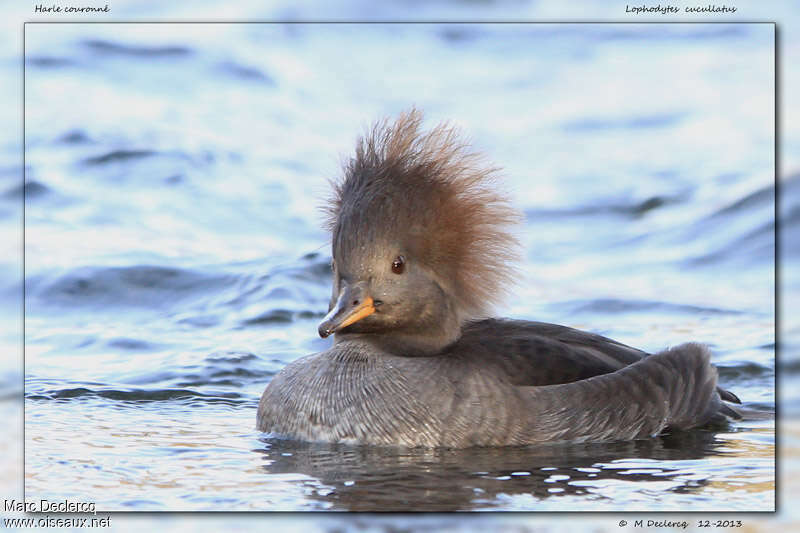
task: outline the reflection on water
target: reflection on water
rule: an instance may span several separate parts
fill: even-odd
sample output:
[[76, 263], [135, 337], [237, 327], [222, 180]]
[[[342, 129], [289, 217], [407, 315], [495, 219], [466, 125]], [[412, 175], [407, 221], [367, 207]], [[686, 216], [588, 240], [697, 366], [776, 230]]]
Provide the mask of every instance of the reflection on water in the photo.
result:
[[[774, 456], [774, 446], [748, 444], [746, 440], [720, 438], [708, 430], [672, 434], [655, 439], [620, 443], [450, 450], [401, 449], [302, 443], [263, 438], [264, 448], [256, 451], [263, 455], [264, 470], [270, 474], [304, 474], [317, 479], [323, 486], [309, 495], [317, 504], [311, 508], [354, 511], [432, 511], [522, 509], [549, 510], [597, 509], [596, 503], [601, 502], [606, 510], [662, 509], [661, 499], [672, 493], [667, 509], [678, 510], [683, 505], [693, 505], [694, 497], [708, 498], [708, 493], [723, 492], [736, 501], [739, 490], [754, 493], [753, 502], [768, 503], [774, 492], [774, 483], [768, 472]], [[754, 480], [745, 472], [733, 479], [713, 480], [714, 476], [737, 461], [736, 457], [746, 457], [754, 465], [763, 460]]]

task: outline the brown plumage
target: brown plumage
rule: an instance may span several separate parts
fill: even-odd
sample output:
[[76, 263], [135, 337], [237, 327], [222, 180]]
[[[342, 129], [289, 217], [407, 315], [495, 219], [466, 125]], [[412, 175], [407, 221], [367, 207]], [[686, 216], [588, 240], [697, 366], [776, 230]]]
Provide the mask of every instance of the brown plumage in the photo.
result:
[[363, 242], [386, 242], [403, 237], [404, 244], [441, 277], [451, 293], [457, 297], [465, 318], [484, 316], [507, 294], [514, 282], [514, 265], [519, 256], [518, 243], [509, 228], [521, 221], [521, 216], [498, 190], [497, 169], [489, 166], [461, 140], [454, 128], [442, 123], [425, 134], [420, 132], [422, 114], [415, 109], [402, 114], [393, 124], [383, 120], [374, 125], [369, 133], [358, 141], [355, 156], [346, 164], [343, 181], [333, 183], [333, 195], [324, 209], [327, 213], [327, 227], [333, 235], [334, 256], [347, 256]]
[[739, 401], [733, 394], [717, 388], [717, 375], [705, 346], [689, 343], [652, 355], [600, 336], [553, 324], [484, 318], [511, 283], [518, 246], [508, 228], [521, 219], [498, 189], [495, 172], [461, 142], [453, 128], [443, 125], [421, 134], [421, 114], [412, 110], [391, 123], [381, 121], [359, 143], [326, 209], [332, 238], [333, 287], [330, 311], [318, 328], [321, 336], [336, 335], [333, 348], [292, 362], [267, 385], [258, 408], [258, 429], [296, 439], [347, 443], [437, 447], [497, 446], [559, 441], [603, 441], [648, 438], [668, 428], [686, 429], [738, 415], [722, 401]]

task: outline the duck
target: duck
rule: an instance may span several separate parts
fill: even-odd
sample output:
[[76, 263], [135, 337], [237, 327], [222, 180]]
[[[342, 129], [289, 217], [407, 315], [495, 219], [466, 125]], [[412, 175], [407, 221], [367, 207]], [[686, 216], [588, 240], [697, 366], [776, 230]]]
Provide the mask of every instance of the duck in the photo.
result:
[[499, 184], [499, 170], [468, 145], [458, 129], [445, 122], [423, 132], [423, 112], [413, 108], [392, 119], [378, 120], [357, 142], [354, 156], [345, 163], [341, 179], [332, 181], [332, 193], [322, 208], [331, 238], [332, 295], [328, 312], [317, 328], [320, 337], [334, 336], [330, 349], [294, 360], [271, 379], [260, 398], [256, 429], [282, 439], [360, 445], [437, 448], [524, 446], [552, 443], [607, 442], [643, 439], [741, 418], [731, 403], [741, 403], [735, 394], [719, 387], [708, 347], [691, 341], [651, 354], [594, 333], [556, 324], [492, 317], [492, 311], [513, 289], [521, 247], [513, 231], [523, 218]]

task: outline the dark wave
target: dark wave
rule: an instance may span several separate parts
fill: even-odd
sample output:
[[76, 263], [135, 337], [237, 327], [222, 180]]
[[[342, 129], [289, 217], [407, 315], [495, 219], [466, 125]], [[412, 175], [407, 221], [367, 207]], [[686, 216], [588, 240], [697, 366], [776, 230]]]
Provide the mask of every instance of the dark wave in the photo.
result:
[[212, 363], [216, 363], [241, 364], [258, 360], [258, 356], [252, 353], [246, 352], [215, 352], [207, 357], [205, 361]]
[[129, 44], [125, 44], [98, 39], [84, 40], [83, 45], [88, 48], [97, 53], [108, 55], [149, 58], [184, 57], [192, 54], [193, 50], [184, 46], [169, 45], [163, 46], [149, 46]]
[[329, 256], [324, 256], [317, 252], [312, 252], [302, 256], [300, 265], [295, 265], [276, 269], [272, 272], [276, 275], [285, 275], [297, 280], [306, 281], [329, 281], [332, 274], [331, 265], [331, 260]]
[[[796, 258], [800, 256], [800, 192], [797, 194], [781, 194], [780, 198], [781, 204], [779, 228], [779, 235], [782, 257], [787, 258]], [[800, 174], [795, 177], [796, 182], [800, 184]]]
[[245, 405], [254, 401], [236, 392], [219, 392], [212, 394], [205, 394], [189, 389], [159, 389], [155, 390], [139, 389], [122, 390], [118, 389], [91, 389], [83, 387], [58, 389], [25, 394], [25, 399], [38, 401], [51, 400], [69, 400], [91, 398], [98, 398], [129, 403], [145, 403], [178, 401], [210, 403], [221, 403], [236, 406]]
[[[267, 359], [248, 352], [214, 352], [201, 360], [197, 359], [195, 363], [187, 365], [166, 365], [157, 369], [146, 369], [116, 377], [115, 383], [121, 383], [127, 386], [137, 386], [170, 390], [190, 390], [218, 395], [218, 391], [230, 391], [239, 393], [253, 384], [263, 387], [287, 362], [280, 359]], [[54, 388], [60, 383], [43, 382], [39, 379], [29, 378], [28, 382], [30, 386]], [[111, 388], [107, 385], [99, 384], [93, 386], [85, 382], [71, 384], [96, 389]]]
[[551, 305], [560, 311], [574, 313], [622, 313], [652, 311], [678, 313], [701, 314], [732, 315], [742, 314], [742, 311], [713, 307], [708, 307], [647, 300], [629, 300], [605, 298], [607, 299], [581, 300], [562, 302]]
[[61, 143], [68, 144], [83, 144], [91, 142], [91, 139], [85, 131], [78, 129], [74, 129], [65, 133], [56, 140]]
[[225, 61], [217, 64], [217, 70], [223, 73], [244, 81], [250, 81], [262, 83], [268, 86], [273, 87], [277, 85], [273, 78], [258, 68], [249, 66], [242, 65], [233, 61]]
[[30, 56], [25, 58], [26, 67], [27, 66], [42, 68], [60, 68], [73, 66], [77, 64], [73, 59], [64, 57], [40, 55]]
[[579, 24], [565, 24], [551, 25], [545, 24], [523, 25], [518, 27], [518, 33], [513, 33], [513, 29], [509, 27], [498, 29], [491, 26], [483, 26], [463, 24], [448, 24], [437, 31], [437, 36], [442, 40], [455, 44], [488, 39], [497, 40], [500, 36], [507, 40], [518, 35], [522, 37], [532, 37], [546, 46], [550, 40], [564, 40], [564, 48], [578, 46], [583, 41], [597, 42], [612, 41], [676, 41], [697, 40], [727, 40], [748, 36], [749, 29], [736, 24], [664, 26], [629, 26], [620, 24], [587, 26]]
[[106, 342], [106, 346], [110, 348], [131, 351], [151, 351], [157, 349], [158, 345], [143, 340], [121, 337], [112, 339]]
[[775, 198], [775, 186], [769, 185], [746, 195], [743, 197], [723, 207], [703, 219], [700, 223], [708, 223], [744, 211], [767, 204], [774, 204]]
[[683, 41], [687, 39], [703, 40], [720, 39], [728, 40], [729, 39], [747, 36], [748, 32], [742, 25], [726, 24], [719, 25], [698, 25], [687, 30], [681, 28], [679, 32], [672, 28], [653, 26], [648, 27], [647, 32], [626, 29], [624, 25], [611, 25], [608, 30], [602, 34], [603, 40], [672, 40], [676, 39]]
[[577, 120], [566, 122], [563, 127], [567, 132], [593, 132], [605, 130], [622, 129], [647, 129], [671, 127], [679, 123], [689, 116], [689, 112], [673, 112], [671, 113], [666, 113], [646, 115], [639, 115], [627, 117], [613, 117], [603, 118], [597, 117], [582, 118]]
[[[800, 374], [800, 359], [795, 358], [790, 360], [777, 360], [776, 363], [777, 367], [781, 373], [786, 373], [787, 375], [791, 375]], [[792, 353], [788, 350], [785, 350], [784, 353]]]
[[153, 150], [114, 150], [104, 154], [87, 158], [83, 160], [83, 164], [91, 166], [101, 165], [118, 162], [123, 162], [151, 157], [157, 154], [157, 152]]
[[738, 362], [728, 362], [716, 364], [719, 376], [723, 380], [749, 380], [753, 378], [774, 376], [774, 370], [767, 366], [751, 361], [740, 361]]
[[[48, 275], [29, 276], [25, 281], [26, 297], [30, 311], [34, 313], [52, 308], [64, 308], [103, 311], [124, 308], [135, 308], [151, 310], [172, 310], [181, 314], [174, 321], [184, 326], [203, 329], [217, 327], [236, 311], [245, 314], [236, 318], [240, 327], [269, 326], [321, 318], [327, 310], [329, 295], [330, 259], [313, 252], [290, 264], [273, 267], [261, 274], [257, 273], [258, 265], [247, 266], [244, 273], [228, 273], [217, 267], [205, 267], [202, 271], [155, 265], [141, 265], [122, 267], [81, 267]], [[114, 347], [129, 350], [148, 350], [157, 348], [138, 339], [113, 339]], [[242, 266], [227, 265], [240, 271]]]
[[[198, 372], [184, 372], [174, 383], [175, 388], [193, 388], [206, 387], [242, 389], [247, 383], [267, 383], [275, 374], [277, 369], [254, 354], [247, 352], [228, 352], [224, 353], [216, 352], [205, 358], [203, 368]], [[278, 366], [282, 366], [284, 362], [279, 362]]]
[[224, 302], [224, 306], [236, 309], [262, 308], [254, 314], [243, 319], [240, 323], [243, 327], [281, 324], [321, 317], [321, 313], [327, 310], [331, 271], [329, 258], [315, 252], [305, 255], [299, 260], [287, 265], [281, 265], [271, 268], [266, 273], [242, 276], [237, 284], [235, 294]]
[[33, 179], [30, 179], [23, 184], [20, 184], [6, 191], [2, 196], [4, 199], [20, 200], [23, 198], [30, 200], [37, 199], [45, 196], [51, 192], [50, 188], [42, 183]]
[[535, 223], [538, 220], [559, 217], [573, 217], [605, 215], [623, 216], [633, 218], [639, 218], [654, 210], [671, 205], [685, 202], [689, 194], [672, 195], [657, 195], [641, 200], [633, 200], [629, 202], [613, 201], [600, 205], [589, 205], [563, 208], [559, 209], [525, 209], [526, 219]]
[[222, 316], [210, 314], [199, 314], [201, 315], [192, 316], [180, 319], [176, 322], [179, 324], [203, 329], [218, 326], [223, 320]]
[[774, 184], [767, 185], [736, 200], [692, 224], [684, 233], [686, 240], [707, 239], [711, 242], [710, 251], [687, 259], [682, 262], [687, 266], [716, 266], [720, 264], [733, 261], [757, 264], [764, 262], [773, 262], [776, 249], [776, 240], [775, 202], [780, 200], [779, 220], [781, 241], [784, 253], [795, 254], [800, 242], [800, 175], [796, 174], [780, 181], [778, 193]]
[[463, 43], [470, 42], [485, 38], [491, 34], [479, 25], [473, 25], [460, 24], [456, 25], [446, 25], [437, 30], [437, 36], [444, 41], [448, 42], [455, 45], [462, 45]]
[[236, 281], [236, 277], [231, 275], [216, 275], [190, 270], [158, 266], [140, 265], [127, 267], [83, 267], [72, 270], [54, 279], [49, 279], [45, 276], [31, 277], [26, 280], [26, 295], [30, 298], [35, 298], [37, 302], [52, 305], [112, 307], [126, 306], [141, 306], [155, 308], [169, 306], [189, 297], [203, 295], [216, 288], [229, 286]]
[[8, 372], [0, 374], [0, 402], [9, 401], [20, 400], [23, 394], [22, 377], [22, 373]]
[[285, 324], [294, 322], [298, 320], [318, 319], [324, 317], [326, 313], [321, 311], [317, 312], [308, 310], [296, 311], [292, 311], [284, 309], [274, 309], [249, 319], [244, 320], [242, 323], [243, 326]]
[[722, 262], [734, 260], [744, 260], [759, 263], [765, 260], [771, 262], [775, 255], [775, 222], [771, 221], [759, 226], [721, 246], [712, 252], [693, 257], [685, 261], [686, 266], [695, 266], [716, 265]]

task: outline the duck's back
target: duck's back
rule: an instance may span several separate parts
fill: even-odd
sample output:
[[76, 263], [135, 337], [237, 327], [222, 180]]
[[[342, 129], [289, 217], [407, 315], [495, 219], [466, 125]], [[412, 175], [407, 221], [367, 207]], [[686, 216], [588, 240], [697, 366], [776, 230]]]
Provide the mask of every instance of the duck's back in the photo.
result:
[[[574, 383], [598, 376], [614, 373], [653, 355], [600, 335], [560, 325], [540, 322], [503, 319], [488, 319], [473, 322], [465, 326], [462, 338], [448, 349], [455, 353], [467, 353], [474, 357], [483, 359], [487, 365], [494, 367], [514, 385], [525, 387], [534, 387]], [[693, 383], [698, 378], [690, 375], [691, 358], [702, 360], [698, 368], [708, 367], [708, 372], [713, 374], [716, 383], [716, 371], [710, 364], [707, 348], [690, 342], [670, 350], [674, 372], [679, 375], [684, 366], [687, 380]], [[704, 422], [721, 421], [725, 418], [739, 418], [739, 414], [724, 403], [719, 403], [716, 411]], [[737, 396], [717, 386], [716, 392], [720, 399], [727, 402], [741, 403]], [[687, 384], [678, 379], [676, 388]], [[653, 366], [651, 371], [656, 372], [659, 367]], [[691, 352], [690, 356], [683, 356], [684, 352]]]

